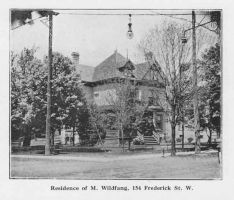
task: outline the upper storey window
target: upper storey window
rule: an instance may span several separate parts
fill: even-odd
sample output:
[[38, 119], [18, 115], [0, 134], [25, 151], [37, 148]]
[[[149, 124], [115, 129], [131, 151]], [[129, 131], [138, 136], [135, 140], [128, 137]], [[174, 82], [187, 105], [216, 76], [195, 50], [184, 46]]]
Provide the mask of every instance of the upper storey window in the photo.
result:
[[135, 67], [133, 63], [129, 60], [125, 63], [125, 65], [119, 68], [119, 71], [122, 72], [125, 77], [131, 78], [135, 78], [134, 74], [133, 73], [134, 69], [135, 71]]

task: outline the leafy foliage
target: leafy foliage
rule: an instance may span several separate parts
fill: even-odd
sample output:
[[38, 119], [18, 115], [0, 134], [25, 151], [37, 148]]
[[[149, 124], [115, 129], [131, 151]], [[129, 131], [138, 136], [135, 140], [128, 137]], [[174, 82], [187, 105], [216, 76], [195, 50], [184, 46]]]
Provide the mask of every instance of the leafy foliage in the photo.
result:
[[[29, 140], [32, 135], [41, 136], [45, 135], [46, 110], [47, 104], [46, 98], [47, 90], [47, 58], [45, 58], [43, 62], [37, 59], [34, 55], [36, 51], [35, 49], [24, 49], [20, 55], [12, 53], [11, 56], [11, 119], [12, 139], [16, 139], [20, 136], [28, 136]], [[64, 126], [70, 128], [77, 129], [80, 135], [88, 134], [88, 130], [90, 130], [90, 116], [86, 101], [82, 92], [79, 74], [77, 74], [70, 59], [59, 53], [53, 53], [52, 94], [51, 117], [51, 130], [52, 136], [56, 129], [60, 129]]]
[[200, 109], [200, 113], [201, 125], [203, 128], [207, 128], [211, 131], [216, 131], [220, 136], [221, 109], [220, 104], [221, 106], [221, 77], [220, 54], [220, 47], [217, 43], [216, 45], [211, 47], [207, 50], [205, 52], [203, 56], [203, 61], [201, 67], [204, 73], [203, 73], [202, 77], [204, 81], [204, 83], [202, 87], [203, 91], [201, 98]]
[[[42, 62], [34, 57], [35, 49], [30, 50], [25, 48], [20, 55], [14, 54], [12, 51], [11, 56], [11, 121], [12, 137], [13, 139], [26, 134], [25, 130], [37, 132], [38, 125], [40, 128], [40, 123], [35, 123], [37, 118], [42, 114], [43, 110], [46, 106], [45, 103], [46, 103], [43, 97], [43, 88], [46, 88], [44, 76], [45, 73]], [[30, 130], [33, 126], [34, 130]], [[32, 127], [30, 128], [23, 128], [25, 127]], [[40, 88], [40, 91], [37, 89]]]

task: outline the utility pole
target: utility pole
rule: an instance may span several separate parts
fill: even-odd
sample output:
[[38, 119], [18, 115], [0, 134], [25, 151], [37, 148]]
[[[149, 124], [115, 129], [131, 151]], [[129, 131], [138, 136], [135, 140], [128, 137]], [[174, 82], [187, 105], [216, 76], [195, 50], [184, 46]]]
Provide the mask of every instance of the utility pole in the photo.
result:
[[[182, 63], [181, 65], [182, 60], [183, 52], [185, 41], [182, 41], [181, 53], [180, 54], [179, 69], [179, 86], [180, 96], [182, 92], [181, 93], [181, 89], [182, 85], [181, 87], [182, 73]], [[181, 116], [182, 128], [182, 152], [184, 149], [184, 105], [180, 103], [180, 112]]]
[[45, 151], [45, 155], [48, 156], [51, 154], [50, 147], [51, 147], [50, 142], [51, 123], [51, 88], [52, 70], [52, 44], [53, 26], [53, 11], [49, 11], [51, 12], [48, 12], [49, 18], [49, 42], [48, 59], [49, 59], [48, 66], [48, 74], [47, 91], [47, 107], [46, 124], [46, 138]]
[[196, 57], [196, 20], [195, 11], [192, 11], [192, 56], [193, 74], [193, 86], [194, 94], [193, 98], [194, 110], [194, 119], [195, 137], [195, 153], [200, 153], [200, 125], [199, 120], [198, 103], [198, 95], [197, 78], [197, 74]]

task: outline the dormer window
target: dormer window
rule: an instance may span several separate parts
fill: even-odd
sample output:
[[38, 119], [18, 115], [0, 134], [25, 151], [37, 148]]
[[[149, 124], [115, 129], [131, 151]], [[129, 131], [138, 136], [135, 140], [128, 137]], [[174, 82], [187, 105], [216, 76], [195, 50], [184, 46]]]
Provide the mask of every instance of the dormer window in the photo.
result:
[[133, 63], [129, 60], [125, 63], [125, 65], [119, 68], [119, 71], [123, 73], [125, 77], [134, 78], [136, 77], [134, 75], [133, 72], [135, 69], [135, 67]]

